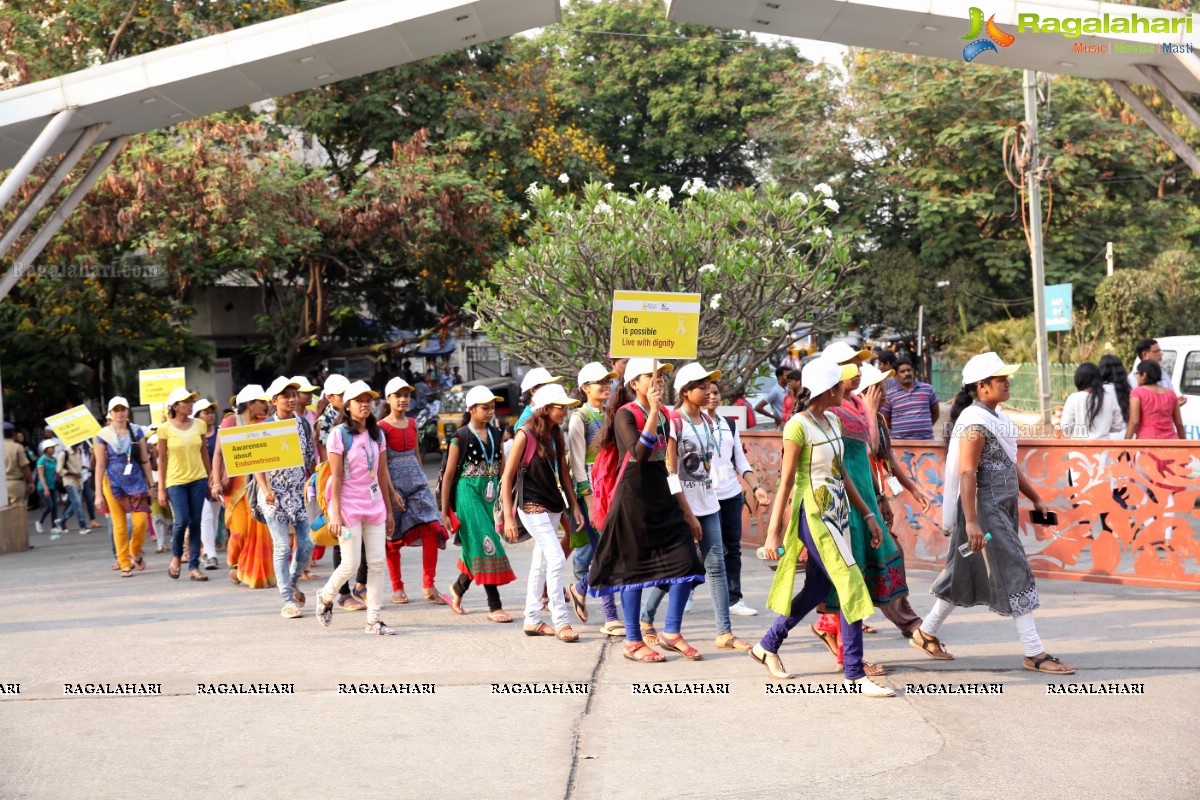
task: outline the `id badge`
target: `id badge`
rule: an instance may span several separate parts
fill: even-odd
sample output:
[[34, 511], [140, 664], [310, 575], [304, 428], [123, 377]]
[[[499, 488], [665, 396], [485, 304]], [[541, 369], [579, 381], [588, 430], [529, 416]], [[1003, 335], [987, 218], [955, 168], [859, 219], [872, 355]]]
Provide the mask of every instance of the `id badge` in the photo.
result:
[[681, 482], [678, 476], [674, 474], [669, 474], [667, 481], [669, 489], [672, 495], [679, 494], [682, 490]]
[[489, 481], [486, 487], [484, 495], [485, 502], [490, 503], [494, 502], [496, 498], [496, 493], [495, 484], [493, 481]]
[[131, 475], [132, 471], [133, 465], [132, 463], [128, 463], [124, 469], [123, 476], [127, 476]]
[[370, 495], [371, 500], [378, 500], [380, 497], [380, 489], [379, 485], [377, 481], [372, 481], [369, 487]]
[[899, 496], [902, 492], [903, 487], [897, 478], [893, 475], [889, 475], [886, 482], [891, 497]]
[[719, 483], [728, 483], [732, 478], [732, 468], [727, 465], [719, 465], [715, 471], [715, 481]]
[[706, 494], [711, 494], [715, 491], [713, 481], [706, 478], [703, 483], [703, 487]]

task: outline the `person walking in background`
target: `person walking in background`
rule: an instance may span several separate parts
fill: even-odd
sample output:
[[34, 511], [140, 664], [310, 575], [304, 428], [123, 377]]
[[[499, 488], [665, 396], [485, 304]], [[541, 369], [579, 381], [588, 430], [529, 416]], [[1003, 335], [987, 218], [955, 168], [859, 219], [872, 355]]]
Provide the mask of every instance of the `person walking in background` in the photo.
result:
[[177, 387], [167, 398], [168, 419], [158, 429], [159, 480], [158, 485], [159, 504], [166, 504], [169, 496], [173, 519], [172, 561], [167, 572], [176, 580], [180, 575], [184, 541], [186, 533], [189, 550], [188, 567], [190, 581], [207, 581], [208, 577], [200, 571], [199, 557], [201, 544], [200, 524], [204, 504], [207, 498], [211, 466], [205, 441], [206, 427], [203, 421], [191, 419], [193, 403], [199, 395]]
[[514, 429], [519, 429], [528, 420], [535, 410], [535, 402], [536, 396], [543, 388], [553, 384], [558, 384], [564, 379], [560, 376], [552, 376], [549, 371], [541, 367], [535, 367], [528, 372], [522, 380], [521, 385], [522, 396], [521, 400], [525, 406], [520, 416], [514, 425]]
[[140, 571], [145, 569], [145, 562], [142, 554], [149, 522], [152, 475], [146, 439], [140, 428], [129, 423], [129, 403], [124, 397], [115, 396], [108, 403], [108, 425], [100, 430], [95, 439], [95, 480], [98, 511], [110, 514], [117, 562], [123, 577], [131, 577], [135, 568]]
[[57, 524], [63, 533], [69, 533], [69, 521], [73, 515], [79, 524], [79, 534], [86, 534], [90, 532], [82, 507], [83, 458], [82, 454], [83, 443], [78, 443], [70, 447], [64, 447], [65, 454], [61, 464], [61, 488], [69, 500]]
[[1162, 371], [1158, 361], [1147, 359], [1137, 365], [1136, 374], [1139, 385], [1131, 391], [1129, 424], [1125, 434], [1125, 439], [1186, 439], [1177, 394], [1162, 384]]
[[1113, 430], [1112, 438], [1124, 438], [1125, 429], [1129, 421], [1130, 407], [1129, 397], [1131, 389], [1128, 376], [1120, 358], [1114, 355], [1106, 354], [1100, 358], [1099, 365], [1102, 380], [1106, 386], [1111, 389], [1116, 399], [1121, 419], [1120, 430]]
[[765, 398], [757, 403], [753, 410], [772, 419], [778, 427], [782, 425], [783, 417], [784, 403], [787, 393], [787, 376], [790, 370], [787, 366], [780, 366], [775, 369], [776, 384], [770, 388]]
[[1061, 416], [1061, 433], [1064, 438], [1083, 439], [1105, 439], [1122, 437], [1127, 422], [1122, 415], [1114, 387], [1103, 380], [1099, 366], [1091, 362], [1084, 362], [1075, 370], [1074, 381], [1077, 391], [1068, 396], [1064, 404]]
[[797, 410], [799, 406], [799, 397], [803, 387], [802, 382], [802, 373], [800, 369], [793, 369], [786, 374], [787, 382], [787, 393], [783, 402], [782, 422], [786, 423]]
[[[842, 460], [843, 444], [839, 421], [831, 409], [842, 404], [843, 382], [857, 373], [857, 366], [839, 364], [824, 355], [803, 367], [805, 411], [794, 416], [784, 430], [781, 481], [775, 497], [763, 552], [768, 560], [779, 561], [767, 602], [768, 607], [780, 615], [749, 655], [765, 667], [772, 679], [791, 680], [778, 654], [790, 631], [835, 590], [841, 606], [844, 683], [867, 697], [893, 697], [894, 690], [874, 682], [865, 672], [862, 659], [862, 621], [872, 613], [872, 600], [849, 540], [847, 504], [852, 504], [865, 518], [872, 547], [879, 547], [883, 531], [851, 481], [846, 480]], [[793, 596], [798, 559], [802, 550], [808, 550], [804, 586]], [[785, 531], [785, 512], [789, 517]]]
[[[350, 382], [344, 376], [335, 373], [328, 376], [324, 383], [322, 397], [325, 407], [317, 422], [317, 445], [320, 462], [328, 460], [326, 447], [330, 432], [338, 423], [341, 418], [344, 406], [344, 393]], [[363, 545], [360, 541], [357, 545], [360, 549], [359, 560], [360, 568], [356, 578], [356, 593], [352, 593], [348, 582], [339, 588], [338, 607], [347, 611], [361, 611], [366, 609], [365, 598], [365, 585], [368, 579], [365, 554], [362, 550]], [[333, 549], [333, 562], [335, 571], [345, 556], [340, 545]]]
[[42, 512], [35, 524], [35, 530], [39, 533], [44, 533], [44, 521], [49, 518], [51, 525], [51, 539], [57, 539], [62, 532], [56, 519], [58, 499], [58, 487], [57, 474], [58, 464], [56, 456], [57, 441], [53, 439], [45, 439], [38, 444], [41, 452], [36, 462], [37, 478], [37, 489], [42, 501]]
[[[1024, 494], [1043, 515], [1049, 511], [1030, 479], [1017, 463], [1017, 428], [997, 407], [1010, 398], [1010, 377], [1019, 367], [1005, 364], [997, 354], [989, 352], [972, 357], [963, 368], [963, 386], [956, 396], [950, 413], [951, 435], [947, 447], [942, 528], [951, 532], [946, 565], [929, 590], [938, 599], [909, 643], [935, 660], [953, 659], [936, 635], [953, 608], [986, 604], [994, 613], [1013, 618], [1024, 650], [1024, 669], [1060, 675], [1075, 673], [1074, 669], [1046, 652], [1036, 630], [1033, 614], [1040, 604], [1035, 580], [1020, 540], [1018, 525], [1018, 494]], [[966, 556], [959, 548], [969, 547]]]
[[[217, 529], [217, 522], [219, 515], [219, 501], [209, 496], [204, 500], [200, 525], [202, 549], [201, 554], [201, 562], [205, 570], [216, 570], [219, 565], [216, 555]], [[206, 427], [205, 444], [211, 465], [215, 457], [215, 447], [217, 439], [216, 405], [202, 397], [193, 405], [193, 418], [203, 421]]]
[[15, 505], [24, 505], [36, 489], [31, 464], [24, 446], [16, 441], [17, 432], [14, 423], [6, 421], [3, 424], [3, 455], [5, 463], [6, 479], [9, 503]]
[[87, 515], [89, 528], [96, 529], [102, 527], [96, 518], [94, 486], [95, 452], [91, 442], [85, 442], [81, 448], [82, 468], [82, 492], [83, 508]]
[[[569, 397], [561, 386], [555, 383], [540, 390], [534, 401], [535, 409], [527, 424], [518, 427], [514, 437], [513, 454], [505, 466], [501, 486], [506, 538], [514, 544], [518, 539], [517, 517], [535, 542], [528, 579], [523, 631], [528, 636], [552, 635], [564, 642], [577, 642], [579, 637], [569, 624], [565, 593], [566, 560], [556, 532], [565, 512], [571, 528], [582, 527], [584, 520], [569, 480], [566, 445], [562, 432], [568, 409], [579, 405], [581, 401]], [[542, 584], [546, 586], [553, 628], [542, 622]], [[522, 472], [520, 490], [513, 496], [518, 470]], [[534, 449], [531, 458], [526, 458], [527, 447]]]
[[720, 384], [714, 380], [710, 384], [706, 409], [714, 423], [716, 446], [713, 461], [714, 489], [720, 505], [720, 521], [724, 553], [725, 571], [729, 597], [729, 614], [736, 616], [755, 616], [759, 612], [745, 604], [741, 584], [742, 560], [742, 512], [744, 503], [742, 480], [749, 486], [754, 501], [753, 510], [768, 502], [766, 491], [759, 485], [757, 476], [747, 458], [735, 422], [716, 413], [721, 404], [722, 394]]
[[906, 357], [897, 358], [896, 374], [897, 385], [887, 391], [887, 399], [881, 410], [889, 425], [893, 440], [930, 440], [934, 438], [934, 427], [940, 416], [940, 407], [938, 397], [932, 386], [917, 380], [914, 364]]
[[412, 388], [401, 377], [390, 379], [385, 388], [385, 397], [389, 405], [389, 415], [378, 424], [387, 442], [387, 466], [396, 495], [394, 532], [386, 544], [386, 559], [393, 589], [392, 603], [403, 604], [408, 602], [401, 570], [401, 551], [403, 547], [420, 545], [422, 549], [422, 575], [423, 597], [428, 602], [441, 605], [447, 604], [435, 584], [439, 550], [444, 548], [448, 535], [442, 524], [438, 507], [420, 460], [419, 437], [415, 423], [407, 417]]
[[291, 377], [291, 382], [297, 384], [296, 416], [303, 418], [309, 425], [314, 441], [316, 435], [315, 426], [317, 419], [317, 413], [315, 409], [309, 407], [312, 403], [313, 392], [320, 391], [320, 387], [313, 384], [304, 376], [299, 375]]
[[454, 613], [464, 615], [463, 599], [472, 582], [484, 587], [489, 609], [488, 619], [497, 623], [512, 623], [512, 617], [503, 610], [498, 587], [516, 581], [495, 523], [494, 505], [499, 499], [499, 484], [504, 458], [500, 432], [491, 424], [495, 411], [495, 402], [503, 400], [484, 386], [475, 386], [467, 394], [464, 401], [467, 408], [461, 426], [449, 442], [439, 501], [444, 525], [448, 531], [457, 533], [462, 549], [457, 565], [461, 574], [450, 589], [449, 604]]

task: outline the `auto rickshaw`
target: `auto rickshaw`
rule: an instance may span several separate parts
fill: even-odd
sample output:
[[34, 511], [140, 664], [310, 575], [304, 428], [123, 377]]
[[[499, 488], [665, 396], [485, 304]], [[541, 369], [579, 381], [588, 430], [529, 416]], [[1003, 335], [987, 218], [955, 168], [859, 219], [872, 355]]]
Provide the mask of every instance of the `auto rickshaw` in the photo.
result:
[[440, 450], [446, 450], [450, 440], [461, 425], [463, 413], [467, 410], [465, 406], [465, 395], [476, 386], [484, 386], [502, 399], [497, 401], [494, 424], [502, 428], [516, 421], [519, 409], [518, 405], [521, 392], [519, 381], [510, 377], [495, 377], [465, 382], [443, 391], [441, 411], [438, 418], [438, 427]]

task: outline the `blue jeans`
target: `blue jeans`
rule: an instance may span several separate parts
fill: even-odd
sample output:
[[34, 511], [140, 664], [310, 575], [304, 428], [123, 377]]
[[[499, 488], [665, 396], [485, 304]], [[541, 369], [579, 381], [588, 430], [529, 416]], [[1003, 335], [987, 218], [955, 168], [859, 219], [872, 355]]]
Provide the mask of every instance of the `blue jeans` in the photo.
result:
[[[673, 636], [681, 633], [682, 620], [687, 600], [694, 584], [690, 583], [669, 584], [668, 591], [668, 609], [663, 632]], [[642, 642], [643, 638], [639, 624], [638, 611], [642, 604], [642, 588], [621, 590], [622, 610], [624, 614], [627, 642]]]
[[202, 478], [193, 482], [167, 487], [167, 492], [173, 515], [173, 530], [172, 553], [174, 557], [182, 560], [183, 545], [185, 532], [191, 529], [188, 537], [189, 551], [187, 568], [190, 571], [199, 569], [199, 557], [201, 546], [201, 522], [203, 507], [208, 495], [208, 481]]
[[74, 512], [81, 529], [86, 529], [87, 520], [85, 518], [81, 503], [81, 490], [73, 486], [65, 486], [64, 490], [68, 498], [68, 503], [65, 510], [62, 515], [61, 520], [64, 527]]
[[[588, 590], [587, 576], [595, 551], [596, 544], [598, 539], [597, 534], [591, 524], [586, 504], [579, 497], [578, 502], [583, 515], [585, 528], [589, 541], [581, 547], [575, 549], [572, 555], [572, 561], [577, 590], [579, 594], [586, 597]], [[619, 620], [616, 604], [615, 594], [606, 594], [601, 597], [606, 623]]]
[[44, 523], [48, 516], [52, 525], [57, 525], [57, 508], [59, 496], [56, 488], [47, 489], [43, 487], [40, 491], [40, 499], [43, 505], [41, 514], [38, 521], [40, 523]]
[[[285, 604], [293, 601], [293, 595], [296, 589], [296, 583], [311, 558], [314, 546], [311, 538], [308, 519], [301, 518], [294, 526], [270, 518], [267, 523], [272, 539], [275, 577], [282, 599]], [[289, 531], [293, 526], [295, 530], [296, 548], [294, 555], [290, 549], [290, 540]]]
[[741, 545], [743, 496], [739, 493], [733, 497], [720, 501], [720, 520], [723, 542], [725, 550], [724, 559], [729, 601], [730, 605], [734, 605], [743, 599], [741, 587], [742, 549]]
[[[725, 556], [719, 512], [697, 517], [702, 530], [702, 538], [699, 545], [706, 572], [706, 581], [710, 588], [716, 626], [718, 636], [731, 633], [732, 629], [729, 608], [729, 596], [726, 583], [725, 564]], [[647, 590], [642, 610], [641, 620], [649, 624], [653, 624], [654, 614], [666, 593], [660, 587], [652, 587]]]

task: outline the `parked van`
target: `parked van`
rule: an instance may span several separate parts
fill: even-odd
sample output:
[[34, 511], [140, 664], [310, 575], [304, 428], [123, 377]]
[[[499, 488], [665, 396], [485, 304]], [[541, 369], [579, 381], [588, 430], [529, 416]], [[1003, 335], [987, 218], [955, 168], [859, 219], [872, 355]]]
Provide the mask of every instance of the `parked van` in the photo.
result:
[[1163, 352], [1161, 366], [1165, 374], [1169, 376], [1177, 393], [1187, 396], [1188, 402], [1180, 409], [1187, 439], [1200, 439], [1200, 335], [1188, 335], [1157, 338], [1159, 345]]

